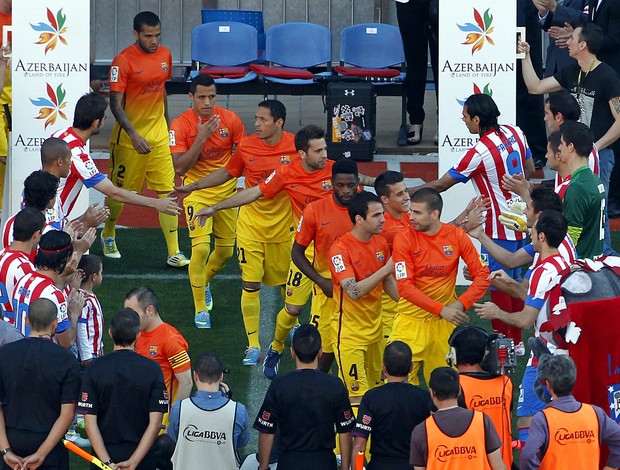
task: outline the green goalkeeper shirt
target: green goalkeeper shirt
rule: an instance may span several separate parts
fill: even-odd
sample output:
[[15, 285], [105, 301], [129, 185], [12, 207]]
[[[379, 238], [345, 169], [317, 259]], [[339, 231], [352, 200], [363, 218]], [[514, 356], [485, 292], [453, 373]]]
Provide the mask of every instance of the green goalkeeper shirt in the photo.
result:
[[564, 198], [564, 208], [563, 212], [568, 222], [568, 232], [575, 244], [577, 253], [580, 258], [593, 258], [602, 255], [604, 231], [603, 227], [604, 217], [605, 194], [604, 187], [601, 181], [591, 170], [588, 166], [584, 166], [574, 172]]

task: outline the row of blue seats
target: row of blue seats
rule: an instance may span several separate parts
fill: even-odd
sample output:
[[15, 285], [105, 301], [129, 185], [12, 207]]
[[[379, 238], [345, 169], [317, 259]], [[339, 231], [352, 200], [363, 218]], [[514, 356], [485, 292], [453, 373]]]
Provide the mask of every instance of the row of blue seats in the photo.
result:
[[261, 63], [259, 59], [258, 31], [255, 26], [235, 21], [212, 21], [195, 27], [192, 33], [192, 59], [197, 65], [192, 75], [202, 72], [210, 74], [220, 84], [240, 83], [255, 80], [259, 76], [271, 82], [299, 85], [313, 83], [317, 77], [307, 68], [320, 67], [327, 70], [317, 75], [328, 76], [335, 73], [341, 76], [364, 78], [379, 84], [404, 80], [404, 53], [399, 29], [395, 26], [379, 23], [368, 23], [355, 25], [342, 29], [340, 37], [340, 65], [332, 67], [332, 32], [327, 28], [320, 25], [299, 22], [285, 23], [271, 27], [265, 34], [265, 48]]

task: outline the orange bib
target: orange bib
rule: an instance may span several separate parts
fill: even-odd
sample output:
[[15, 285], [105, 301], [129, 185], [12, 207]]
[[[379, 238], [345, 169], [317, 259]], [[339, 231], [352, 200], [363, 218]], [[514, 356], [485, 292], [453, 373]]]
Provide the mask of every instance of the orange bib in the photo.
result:
[[467, 408], [483, 412], [489, 416], [495, 427], [502, 442], [502, 448], [501, 450], [502, 458], [507, 468], [511, 468], [513, 460], [511, 427], [510, 404], [512, 398], [513, 388], [512, 381], [506, 376], [502, 376], [486, 380], [477, 379], [466, 375], [460, 374], [459, 378]]
[[427, 470], [443, 469], [450, 470], [485, 470], [490, 469], [486, 452], [485, 440], [484, 417], [483, 413], [474, 410], [474, 415], [469, 427], [465, 433], [455, 438], [445, 435], [436, 424], [433, 415], [426, 420], [427, 443], [428, 447]]
[[543, 411], [548, 424], [549, 432], [549, 442], [547, 450], [541, 462], [540, 469], [547, 470], [566, 468], [573, 468], [583, 470], [597, 470], [599, 466], [600, 453], [599, 436], [599, 425], [595, 410], [591, 405], [583, 404], [578, 411], [572, 413], [564, 412], [555, 408], [548, 408]]

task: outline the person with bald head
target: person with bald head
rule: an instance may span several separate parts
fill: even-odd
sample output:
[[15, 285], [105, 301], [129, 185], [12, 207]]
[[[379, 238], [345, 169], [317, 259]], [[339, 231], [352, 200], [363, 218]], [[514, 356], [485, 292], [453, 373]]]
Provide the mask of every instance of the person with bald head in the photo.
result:
[[80, 387], [79, 367], [75, 358], [69, 350], [55, 344], [53, 340], [58, 322], [56, 304], [48, 299], [40, 298], [30, 303], [27, 320], [30, 327], [29, 337], [0, 347], [0, 401], [2, 405], [0, 412], [0, 455], [3, 460], [1, 468], [52, 468], [62, 470], [69, 470], [69, 455], [61, 442], [73, 419]]
[[[41, 165], [44, 172], [52, 174], [61, 180], [65, 179], [69, 176], [71, 168], [71, 150], [68, 144], [64, 140], [54, 137], [50, 137], [44, 141], [41, 147]], [[108, 208], [97, 208], [98, 202], [88, 207], [88, 210], [77, 219], [83, 224], [85, 230], [91, 227], [96, 227], [105, 221], [109, 213]], [[60, 194], [61, 187], [59, 186], [55, 203], [52, 209], [48, 209], [46, 214], [47, 222], [58, 230], [63, 230], [67, 224], [67, 215], [63, 209]]]

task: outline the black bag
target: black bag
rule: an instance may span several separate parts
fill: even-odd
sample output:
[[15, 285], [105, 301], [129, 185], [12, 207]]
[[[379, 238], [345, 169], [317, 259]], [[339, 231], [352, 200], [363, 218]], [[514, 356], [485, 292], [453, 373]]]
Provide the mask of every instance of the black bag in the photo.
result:
[[327, 150], [329, 158], [333, 160], [344, 158], [351, 158], [356, 161], [372, 161], [376, 148], [376, 93], [372, 84], [363, 82], [332, 82], [327, 85], [326, 107], [327, 111], [327, 138], [328, 146]]

